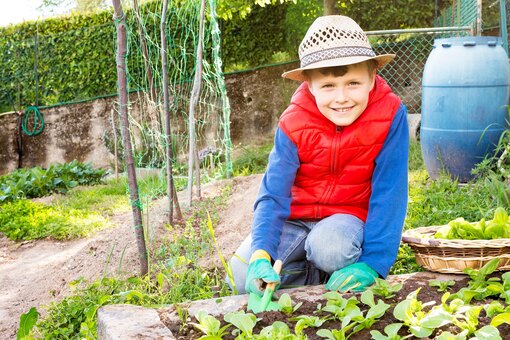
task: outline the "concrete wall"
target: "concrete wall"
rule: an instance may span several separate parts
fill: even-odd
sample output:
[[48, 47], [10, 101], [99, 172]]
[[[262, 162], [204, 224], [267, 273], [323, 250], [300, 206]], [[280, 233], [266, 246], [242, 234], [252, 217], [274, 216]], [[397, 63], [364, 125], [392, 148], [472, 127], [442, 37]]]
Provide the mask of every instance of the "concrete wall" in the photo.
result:
[[[40, 166], [46, 167], [53, 163], [69, 162], [75, 159], [82, 162], [90, 162], [97, 167], [113, 167], [115, 157], [105, 144], [105, 140], [112, 137], [111, 111], [116, 107], [117, 97], [113, 97], [41, 110], [46, 124], [44, 131], [38, 136], [31, 137], [23, 135], [21, 166], [26, 167]], [[292, 94], [299, 84], [297, 82], [281, 78], [281, 74], [285, 71], [297, 67], [297, 63], [262, 68], [246, 72], [226, 75], [226, 85], [231, 107], [231, 137], [234, 144], [252, 144], [257, 141], [272, 138], [278, 118], [289, 102]], [[0, 115], [0, 175], [17, 169], [19, 160], [16, 144], [17, 127], [15, 114]], [[130, 113], [135, 116], [139, 114], [138, 102], [136, 94], [131, 97]], [[209, 138], [213, 138], [214, 133], [209, 133]], [[183, 125], [183, 121], [176, 124]]]

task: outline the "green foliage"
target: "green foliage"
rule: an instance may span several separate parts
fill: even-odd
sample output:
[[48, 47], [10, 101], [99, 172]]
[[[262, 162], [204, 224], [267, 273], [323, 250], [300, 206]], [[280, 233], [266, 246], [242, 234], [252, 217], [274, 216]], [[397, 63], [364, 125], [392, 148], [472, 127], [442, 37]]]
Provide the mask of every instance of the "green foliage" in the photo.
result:
[[250, 147], [241, 147], [239, 156], [235, 157], [233, 161], [233, 172], [234, 176], [244, 176], [256, 173], [261, 173], [265, 172], [267, 166], [269, 154], [273, 146], [273, 143], [268, 143], [258, 147], [248, 146]]
[[21, 315], [19, 328], [17, 334], [17, 340], [20, 340], [29, 335], [29, 334], [35, 325], [38, 319], [39, 315], [39, 314], [35, 307], [32, 307], [28, 312]]
[[394, 296], [397, 292], [401, 290], [403, 285], [400, 283], [392, 285], [387, 281], [383, 279], [377, 278], [375, 280], [375, 284], [368, 289], [375, 295], [382, 296], [380, 297], [386, 298], [390, 298]]
[[27, 200], [19, 200], [3, 204], [0, 208], [0, 231], [7, 237], [15, 241], [36, 239], [49, 237], [60, 240], [86, 236], [93, 231], [103, 228], [108, 225], [108, 221], [98, 212], [64, 208], [61, 206], [49, 206], [41, 203], [37, 203]]
[[341, 14], [349, 16], [352, 18], [365, 30], [400, 29], [426, 27], [431, 27], [434, 14], [434, 3], [429, 1], [411, 0], [402, 2], [390, 0], [383, 0], [375, 2], [370, 0], [349, 0], [347, 1], [339, 1], [338, 4]]
[[453, 280], [429, 280], [428, 284], [432, 287], [437, 287], [438, 291], [441, 292], [445, 292], [455, 285], [455, 281]]
[[13, 201], [17, 199], [42, 197], [54, 193], [64, 193], [78, 185], [91, 185], [101, 183], [103, 178], [108, 172], [104, 169], [93, 169], [91, 163], [81, 163], [75, 160], [69, 163], [52, 165], [47, 169], [36, 167], [28, 169], [20, 169], [6, 175], [0, 177], [0, 203]]
[[451, 239], [487, 239], [506, 238], [510, 237], [510, 220], [508, 215], [504, 208], [499, 207], [494, 211], [494, 216], [492, 220], [486, 221], [483, 219], [475, 223], [471, 223], [465, 220], [461, 217], [447, 223], [448, 224], [438, 229], [434, 236], [436, 238]]
[[202, 310], [197, 313], [196, 318], [200, 323], [192, 323], [190, 324], [205, 334], [205, 338], [211, 340], [220, 340], [227, 333], [226, 330], [231, 326], [228, 325], [221, 327], [220, 321], [216, 319], [216, 318], [212, 316], [207, 314], [208, 313]]

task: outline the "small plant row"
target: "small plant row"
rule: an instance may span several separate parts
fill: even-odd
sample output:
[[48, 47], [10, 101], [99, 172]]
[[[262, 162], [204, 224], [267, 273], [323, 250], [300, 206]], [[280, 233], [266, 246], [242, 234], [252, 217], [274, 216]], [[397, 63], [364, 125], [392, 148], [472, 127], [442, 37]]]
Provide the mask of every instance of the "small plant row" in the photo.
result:
[[[486, 277], [497, 269], [500, 259], [494, 259], [478, 270], [468, 268], [465, 272], [470, 276], [469, 284], [453, 294], [446, 292], [442, 295], [440, 304], [434, 306], [437, 301], [421, 302], [418, 297], [421, 287], [407, 295], [407, 297], [396, 304], [393, 309], [393, 317], [399, 321], [385, 326], [384, 333], [370, 328], [383, 317], [391, 306], [381, 299], [376, 301], [375, 296], [380, 296], [384, 299], [390, 299], [402, 288], [402, 284], [392, 285], [383, 279], [377, 279], [376, 284], [361, 294], [359, 298], [355, 295], [346, 297], [338, 292], [329, 292], [323, 295], [327, 302], [325, 306], [319, 305], [313, 315], [301, 315], [287, 319], [296, 322], [293, 331], [285, 322], [277, 321], [263, 329], [256, 335], [254, 329], [260, 319], [254, 314], [243, 311], [226, 313], [223, 322], [201, 310], [196, 316], [197, 322], [189, 323], [203, 334], [199, 339], [218, 340], [228, 337], [238, 340], [249, 339], [263, 340], [268, 339], [307, 339], [306, 328], [318, 328], [315, 334], [319, 337], [334, 340], [344, 340], [365, 329], [370, 330], [371, 339], [382, 340], [398, 340], [412, 337], [425, 338], [432, 336], [439, 340], [491, 340], [502, 339], [497, 326], [510, 323], [510, 273], [505, 273], [500, 277]], [[292, 314], [299, 308], [301, 304], [294, 304], [288, 294], [282, 294], [278, 302], [283, 313]], [[439, 292], [447, 290], [455, 283], [452, 281], [429, 280], [429, 285], [438, 287]], [[483, 308], [491, 324], [480, 327], [479, 317]], [[329, 320], [341, 325], [336, 330], [331, 327], [320, 328]], [[474, 300], [485, 300], [492, 297], [491, 303], [470, 303]], [[504, 300], [503, 304], [498, 298]]]
[[495, 210], [493, 219], [486, 221], [485, 219], [472, 223], [467, 221], [462, 217], [451, 221], [446, 225], [440, 228], [434, 235], [435, 238], [452, 239], [487, 239], [510, 238], [510, 219], [505, 209], [501, 207], [499, 207]]
[[92, 185], [101, 183], [108, 171], [104, 169], [94, 169], [90, 163], [81, 163], [75, 160], [69, 163], [50, 165], [46, 170], [40, 167], [36, 167], [28, 169], [19, 169], [7, 175], [0, 176], [0, 203], [10, 202], [18, 199], [43, 197], [55, 193], [64, 193], [78, 185]]

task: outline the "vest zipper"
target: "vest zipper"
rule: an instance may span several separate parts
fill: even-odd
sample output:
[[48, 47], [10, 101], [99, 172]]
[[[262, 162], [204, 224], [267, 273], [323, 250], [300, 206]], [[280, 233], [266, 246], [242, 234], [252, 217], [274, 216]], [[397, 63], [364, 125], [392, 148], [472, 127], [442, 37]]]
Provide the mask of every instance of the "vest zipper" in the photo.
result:
[[333, 151], [332, 168], [332, 172], [335, 176], [336, 175], [337, 167], [337, 159], [338, 147], [341, 137], [342, 127], [340, 126], [336, 126], [336, 131], [333, 143]]

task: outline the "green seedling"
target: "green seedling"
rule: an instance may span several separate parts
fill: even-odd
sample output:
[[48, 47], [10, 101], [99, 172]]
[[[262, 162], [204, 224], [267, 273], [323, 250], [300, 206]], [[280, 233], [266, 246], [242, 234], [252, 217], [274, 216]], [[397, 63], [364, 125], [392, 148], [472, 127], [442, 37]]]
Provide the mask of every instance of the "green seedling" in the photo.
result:
[[341, 294], [337, 292], [328, 292], [322, 296], [328, 300], [325, 306], [321, 308], [321, 311], [328, 312], [332, 314], [334, 319], [341, 320], [345, 320], [347, 324], [349, 323], [352, 318], [362, 318], [361, 310], [357, 305], [359, 302], [354, 295], [348, 299], [343, 298]]
[[348, 339], [351, 334], [348, 334], [351, 329], [357, 324], [355, 323], [350, 323], [351, 319], [347, 320], [342, 320], [340, 329], [331, 329], [333, 330], [325, 329], [320, 329], [316, 334], [321, 337], [326, 338], [330, 340], [344, 340]]
[[227, 334], [226, 330], [232, 325], [227, 325], [223, 327], [220, 327], [221, 325], [220, 321], [213, 316], [209, 315], [204, 311], [202, 310], [197, 313], [196, 318], [200, 323], [189, 323], [204, 334], [200, 339], [215, 340], [221, 340], [223, 336]]
[[510, 324], [510, 312], [507, 312], [496, 315], [493, 319], [492, 318], [490, 325], [496, 327], [504, 323], [509, 324]]
[[290, 318], [290, 321], [297, 321], [296, 325], [295, 326], [295, 333], [298, 335], [303, 335], [303, 330], [306, 328], [312, 327], [317, 328], [321, 326], [326, 320], [320, 318], [316, 316], [303, 315], [294, 318]]
[[251, 339], [253, 336], [253, 330], [258, 320], [254, 314], [250, 313], [246, 313], [242, 310], [238, 312], [232, 312], [228, 313], [224, 316], [224, 320], [229, 323], [233, 325], [237, 328], [233, 333], [240, 333], [236, 339], [242, 340], [243, 339]]
[[380, 332], [376, 330], [369, 331], [371, 335], [374, 340], [403, 340], [408, 338], [412, 336], [413, 335], [400, 336], [398, 333], [401, 328], [404, 325], [401, 323], [392, 323], [394, 324], [387, 325], [384, 329], [385, 335]]
[[429, 280], [428, 283], [430, 287], [437, 287], [439, 292], [445, 292], [455, 285], [455, 281], [453, 280]]
[[395, 317], [409, 327], [410, 332], [418, 338], [427, 337], [431, 335], [434, 329], [450, 322], [451, 316], [445, 312], [440, 312], [438, 308], [434, 314], [429, 315], [423, 310], [426, 306], [434, 303], [433, 301], [424, 304], [416, 298], [421, 288], [419, 288], [415, 291], [410, 293], [405, 300], [402, 301], [395, 306], [393, 313]]
[[374, 294], [382, 297], [386, 299], [393, 297], [396, 293], [402, 289], [403, 285], [400, 283], [393, 285], [392, 285], [387, 281], [383, 279], [379, 278], [375, 278], [375, 285], [369, 288]]
[[359, 323], [353, 330], [354, 333], [359, 331], [365, 328], [370, 328], [377, 320], [377, 319], [381, 318], [390, 307], [391, 306], [380, 300], [376, 303], [375, 303], [373, 291], [367, 290], [361, 296], [361, 301], [370, 307], [363, 319], [358, 321]]
[[293, 304], [293, 302], [289, 294], [285, 293], [280, 296], [278, 303], [280, 305], [281, 309], [280, 309], [283, 313], [287, 314], [291, 314], [298, 310], [299, 308], [302, 304], [302, 302], [295, 304]]
[[505, 312], [505, 307], [498, 301], [493, 301], [489, 304], [483, 306], [485, 307], [483, 307], [486, 313], [487, 317], [491, 318], [497, 315]]
[[263, 328], [259, 335], [255, 336], [259, 340], [305, 340], [307, 337], [292, 334], [288, 325], [280, 321], [276, 321], [271, 325]]
[[450, 297], [450, 294], [451, 293], [447, 292], [442, 295], [441, 300], [441, 306], [433, 307], [436, 308], [441, 308], [446, 312], [452, 315], [458, 313], [463, 313], [469, 309], [469, 306], [465, 304], [463, 300], [458, 298], [452, 299], [452, 301], [448, 304], [447, 300], [448, 301]]
[[453, 319], [453, 323], [458, 327], [463, 330], [467, 330], [468, 335], [474, 334], [477, 328], [479, 321], [479, 316], [481, 309], [482, 311], [483, 306], [469, 306], [469, 309], [463, 314], [457, 314]]

